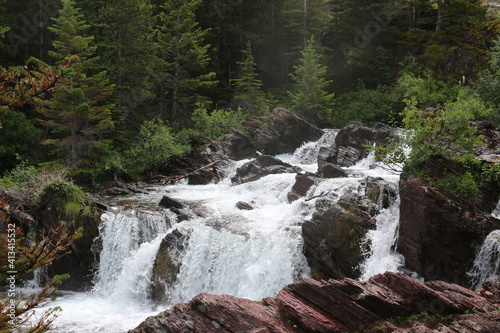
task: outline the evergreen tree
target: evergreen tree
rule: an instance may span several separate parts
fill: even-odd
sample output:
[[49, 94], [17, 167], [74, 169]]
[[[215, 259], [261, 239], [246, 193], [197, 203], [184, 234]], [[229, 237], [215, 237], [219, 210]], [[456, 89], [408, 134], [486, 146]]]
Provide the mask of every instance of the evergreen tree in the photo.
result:
[[49, 53], [55, 59], [63, 74], [51, 99], [43, 102], [41, 112], [46, 118], [40, 122], [52, 130], [53, 136], [44, 142], [56, 146], [56, 151], [61, 153], [65, 158], [67, 165], [74, 167], [82, 166], [93, 153], [107, 143], [102, 136], [113, 127], [110, 110], [111, 106], [106, 100], [112, 92], [112, 86], [109, 85], [104, 72], [93, 74], [89, 70], [94, 59], [93, 54], [96, 48], [92, 43], [93, 37], [83, 35], [87, 27], [79, 8], [75, 7], [75, 0], [64, 0], [58, 17], [54, 19], [55, 23], [50, 29], [57, 37], [53, 44], [55, 50]]
[[495, 117], [500, 120], [500, 37], [494, 43], [490, 57], [489, 64], [489, 68], [485, 70], [480, 74], [478, 82], [476, 84], [477, 89], [485, 101], [490, 102], [495, 109]]
[[244, 61], [239, 63], [241, 66], [241, 78], [234, 80], [236, 84], [236, 93], [234, 98], [238, 106], [242, 107], [244, 112], [250, 115], [258, 115], [265, 112], [266, 104], [266, 100], [263, 92], [262, 91], [262, 83], [257, 74], [256, 69], [256, 65], [254, 57], [252, 53], [252, 47], [250, 42], [247, 42], [246, 50], [243, 51], [244, 55]]
[[206, 103], [208, 99], [204, 97], [206, 89], [215, 85], [215, 73], [206, 70], [210, 60], [208, 53], [209, 45], [204, 42], [207, 31], [200, 28], [195, 16], [195, 10], [202, 0], [166, 0], [161, 7], [162, 11], [159, 16], [159, 25], [156, 32], [158, 40], [160, 64], [159, 68], [160, 88], [159, 94], [160, 103], [157, 116], [161, 118], [167, 118], [173, 122], [182, 122], [189, 118], [197, 103]]
[[306, 120], [314, 122], [330, 120], [331, 107], [333, 106], [333, 100], [334, 94], [327, 91], [328, 87], [332, 82], [325, 79], [327, 67], [321, 64], [322, 57], [317, 51], [315, 45], [315, 41], [312, 36], [308, 41], [308, 45], [302, 52], [302, 57], [299, 65], [294, 66], [295, 73], [290, 75], [295, 82], [294, 90], [289, 93], [291, 100], [290, 106], [292, 111], [305, 118]]
[[289, 45], [289, 55], [294, 60], [299, 58], [299, 52], [305, 48], [309, 39], [314, 35], [319, 36], [324, 28], [327, 16], [325, 2], [324, 0], [288, 0], [285, 6], [284, 14], [286, 15], [287, 40]]
[[154, 69], [156, 58], [155, 46], [153, 39], [153, 7], [150, 0], [110, 0], [100, 11], [102, 27], [102, 37], [99, 44], [101, 56], [100, 63], [104, 65], [115, 84], [116, 102], [117, 109], [124, 111], [126, 119], [132, 123], [138, 123], [147, 117], [145, 103], [155, 96], [151, 91], [153, 85], [158, 84]]

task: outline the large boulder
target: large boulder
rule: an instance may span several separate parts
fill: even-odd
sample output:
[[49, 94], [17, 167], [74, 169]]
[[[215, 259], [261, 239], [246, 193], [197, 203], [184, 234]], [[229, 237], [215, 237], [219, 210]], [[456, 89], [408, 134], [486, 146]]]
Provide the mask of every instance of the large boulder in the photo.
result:
[[367, 145], [380, 144], [386, 144], [390, 138], [395, 136], [395, 129], [383, 124], [377, 124], [373, 127], [369, 127], [357, 122], [346, 126], [340, 130], [335, 139], [335, 143], [329, 147], [323, 147], [320, 151], [318, 159], [319, 172], [321, 172], [325, 162], [331, 163], [343, 167], [349, 167], [354, 165], [359, 161], [368, 156], [369, 152]]
[[246, 163], [236, 170], [236, 175], [231, 178], [231, 180], [233, 185], [241, 184], [254, 181], [271, 174], [290, 173], [297, 173], [301, 171], [301, 169], [293, 166], [278, 159], [272, 156], [262, 155], [252, 161]]
[[287, 198], [290, 203], [302, 197], [305, 197], [311, 187], [316, 184], [320, 182], [321, 180], [316, 174], [308, 173], [300, 173], [296, 175], [295, 179], [296, 181], [287, 196]]
[[257, 150], [268, 155], [276, 155], [286, 153], [292, 153], [305, 142], [316, 141], [325, 133], [323, 131], [300, 118], [292, 112], [283, 108], [277, 108], [270, 115], [257, 119], [249, 119], [244, 122], [244, 126], [246, 127], [250, 141]]
[[[353, 210], [347, 210], [334, 203], [331, 207], [324, 211], [315, 213], [311, 220], [304, 222], [302, 226], [302, 233], [304, 241], [304, 253], [308, 261], [311, 271], [312, 276], [317, 279], [339, 278], [350, 277], [358, 277], [360, 273], [358, 266], [362, 259], [362, 250], [360, 245], [360, 241], [365, 235], [367, 230], [374, 228], [375, 222], [367, 213], [353, 207]], [[323, 200], [319, 200], [318, 205], [329, 205]]]
[[309, 263], [313, 277], [317, 279], [338, 278], [350, 277], [355, 278], [359, 277], [361, 273], [359, 267], [364, 258], [363, 254], [369, 244], [363, 244], [362, 240], [365, 238], [367, 231], [375, 228], [376, 224], [375, 216], [384, 208], [388, 207], [397, 199], [397, 187], [381, 178], [365, 177], [357, 188], [347, 192], [338, 199], [326, 197], [318, 199], [316, 203], [316, 211], [311, 220], [304, 222], [302, 226], [302, 231], [304, 242], [304, 253]]
[[320, 281], [309, 279], [289, 285], [282, 289], [276, 298], [266, 298], [258, 302], [226, 295], [199, 294], [188, 303], [178, 304], [168, 310], [147, 319], [129, 333], [182, 333], [189, 332], [222, 333], [261, 332], [291, 333], [376, 332], [500, 332], [500, 314], [497, 303], [491, 298], [456, 285], [443, 282], [421, 282], [402, 274], [387, 272], [375, 276], [364, 282], [351, 279]]
[[152, 278], [151, 297], [155, 302], [162, 303], [169, 302], [170, 300], [168, 290], [176, 281], [181, 267], [181, 262], [180, 258], [188, 238], [188, 236], [177, 230], [174, 230], [164, 237], [157, 252], [152, 271]]
[[400, 178], [400, 196], [401, 200], [398, 250], [405, 258], [406, 267], [428, 280], [442, 280], [455, 283], [464, 286], [470, 286], [469, 278], [466, 273], [471, 268], [479, 246], [490, 232], [500, 228], [500, 220], [493, 218], [489, 212], [482, 211], [476, 206], [472, 205], [434, 187], [420, 178], [406, 174]]

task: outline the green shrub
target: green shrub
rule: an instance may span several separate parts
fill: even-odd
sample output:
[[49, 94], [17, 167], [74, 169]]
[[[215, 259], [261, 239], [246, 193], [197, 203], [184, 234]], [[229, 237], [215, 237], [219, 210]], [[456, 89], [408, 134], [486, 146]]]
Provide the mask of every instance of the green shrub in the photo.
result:
[[193, 113], [192, 118], [195, 124], [195, 129], [203, 135], [212, 140], [221, 140], [227, 137], [232, 131], [232, 129], [242, 130], [243, 127], [242, 123], [244, 119], [241, 109], [235, 110], [221, 110], [217, 109], [212, 111], [209, 113], [206, 108], [199, 106]]
[[171, 128], [163, 120], [158, 120], [146, 121], [141, 125], [140, 132], [137, 139], [125, 153], [126, 162], [125, 163], [127, 172], [136, 175], [144, 172], [162, 168], [168, 165], [169, 161], [172, 157], [179, 156], [189, 151], [190, 147], [180, 143], [176, 136], [172, 132]]
[[398, 100], [398, 96], [390, 91], [387, 91], [382, 87], [378, 89], [366, 89], [362, 84], [357, 91], [349, 92], [339, 97], [334, 108], [333, 117], [331, 120], [336, 126], [343, 126], [353, 121], [359, 121], [371, 126], [376, 122], [390, 123], [395, 117], [395, 116], [402, 108], [401, 102]]
[[13, 187], [20, 188], [31, 188], [39, 175], [40, 175], [40, 169], [30, 165], [24, 161], [16, 166], [15, 168], [9, 171], [4, 173], [4, 177], [0, 181], [0, 187], [7, 188]]
[[62, 207], [63, 207], [69, 202], [78, 202], [87, 201], [87, 198], [81, 188], [72, 182], [61, 178], [57, 178], [43, 184], [40, 188], [35, 197], [35, 201], [39, 204], [44, 202], [49, 201], [53, 202]]

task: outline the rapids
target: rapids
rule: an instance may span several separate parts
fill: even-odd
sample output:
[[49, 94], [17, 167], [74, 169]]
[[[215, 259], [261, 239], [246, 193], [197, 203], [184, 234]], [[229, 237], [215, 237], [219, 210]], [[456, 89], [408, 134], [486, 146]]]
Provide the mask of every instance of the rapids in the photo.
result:
[[[178, 302], [186, 302], [199, 293], [227, 294], [256, 300], [275, 295], [286, 285], [310, 275], [310, 270], [302, 251], [301, 223], [313, 216], [316, 199], [306, 200], [327, 191], [333, 192], [340, 197], [345, 191], [355, 189], [366, 175], [381, 177], [397, 188], [399, 176], [376, 165], [372, 155], [347, 170], [350, 178], [325, 179], [309, 190], [307, 196], [288, 204], [287, 195], [295, 181], [295, 174], [270, 175], [253, 182], [232, 186], [230, 178], [237, 168], [249, 160], [236, 162], [228, 170], [229, 177], [216, 184], [192, 186], [182, 182], [174, 185], [151, 186], [142, 194], [135, 194], [126, 201], [134, 206], [127, 208], [118, 204], [113, 210], [104, 214], [95, 248], [99, 261], [95, 274], [93, 291], [85, 293], [64, 293], [49, 306], [61, 306], [61, 316], [54, 322], [55, 332], [75, 333], [100, 332], [112, 333], [124, 332], [136, 326], [147, 317], [163, 310]], [[363, 273], [361, 280], [388, 270], [397, 271], [403, 263], [401, 256], [395, 252], [399, 215], [399, 200], [397, 199], [377, 216], [377, 229], [369, 232], [364, 242], [369, 242], [371, 250], [366, 253], [366, 262], [360, 263]], [[189, 236], [177, 258], [182, 264], [175, 284], [168, 287], [168, 304], [153, 304], [149, 299], [151, 275], [156, 253], [164, 236], [174, 230]], [[301, 167], [304, 171], [317, 172], [316, 162], [320, 147], [332, 145], [337, 131], [328, 131], [319, 141], [306, 143], [293, 154], [276, 156], [286, 162]], [[178, 222], [175, 215], [157, 206], [164, 194], [186, 204], [190, 219]], [[234, 206], [240, 200], [252, 205], [253, 210], [240, 210]]]

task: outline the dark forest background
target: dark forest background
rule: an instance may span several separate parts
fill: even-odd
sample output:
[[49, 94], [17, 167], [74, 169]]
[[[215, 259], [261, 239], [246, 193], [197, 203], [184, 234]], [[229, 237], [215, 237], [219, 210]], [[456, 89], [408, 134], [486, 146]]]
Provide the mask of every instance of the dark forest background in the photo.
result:
[[494, 121], [500, 120], [500, 55], [498, 3], [473, 0], [251, 0], [30, 0], [22, 1], [0, 0], [0, 173], [4, 187], [20, 183], [20, 177], [45, 169], [63, 167], [79, 185], [94, 187], [112, 178], [137, 179], [152, 171], [161, 172], [170, 159], [196, 149], [209, 140], [223, 139], [246, 118], [266, 115], [278, 106], [285, 107], [321, 127], [340, 127], [354, 121], [402, 126], [405, 108], [445, 108], [453, 103], [481, 109], [481, 117]]

